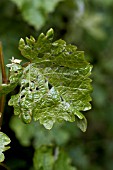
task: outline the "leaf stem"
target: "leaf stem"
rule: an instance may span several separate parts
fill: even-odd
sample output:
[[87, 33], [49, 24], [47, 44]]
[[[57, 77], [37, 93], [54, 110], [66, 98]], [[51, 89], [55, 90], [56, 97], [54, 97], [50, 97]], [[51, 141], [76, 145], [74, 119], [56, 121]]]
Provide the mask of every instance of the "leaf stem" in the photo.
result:
[[[2, 82], [3, 84], [7, 84], [8, 80], [7, 79], [6, 72], [5, 68], [3, 55], [2, 48], [2, 44], [0, 41], [0, 64], [2, 76]], [[1, 131], [2, 119], [2, 115], [4, 108], [5, 100], [5, 96], [3, 95], [0, 99], [0, 129]]]

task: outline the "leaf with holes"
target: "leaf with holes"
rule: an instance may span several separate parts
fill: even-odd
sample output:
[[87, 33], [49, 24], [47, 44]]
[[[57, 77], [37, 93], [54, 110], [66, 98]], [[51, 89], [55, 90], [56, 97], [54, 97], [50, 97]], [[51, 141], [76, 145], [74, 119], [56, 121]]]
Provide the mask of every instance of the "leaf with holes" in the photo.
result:
[[90, 109], [91, 107], [90, 103], [91, 99], [90, 94], [92, 90], [91, 81], [89, 77], [91, 73], [92, 66], [85, 60], [83, 51], [77, 51], [77, 47], [69, 44], [67, 45], [65, 41], [60, 39], [52, 43], [53, 37], [54, 32], [51, 28], [45, 35], [43, 33], [39, 35], [38, 39], [36, 40], [32, 37], [26, 39], [26, 43], [22, 38], [19, 43], [19, 48], [23, 56], [30, 60], [30, 64], [25, 68], [23, 70], [23, 74], [21, 77], [20, 85], [21, 83], [20, 92], [16, 95], [12, 97], [9, 102], [9, 105], [13, 105], [14, 109], [15, 115], [19, 115], [24, 121], [26, 123], [30, 123], [32, 116], [35, 121], [39, 120], [41, 124], [43, 124], [47, 129], [51, 129], [53, 125], [56, 121], [60, 122], [64, 120], [72, 122], [76, 121], [77, 125], [81, 130], [85, 131], [87, 126], [87, 122], [85, 116], [80, 111], [85, 111]]

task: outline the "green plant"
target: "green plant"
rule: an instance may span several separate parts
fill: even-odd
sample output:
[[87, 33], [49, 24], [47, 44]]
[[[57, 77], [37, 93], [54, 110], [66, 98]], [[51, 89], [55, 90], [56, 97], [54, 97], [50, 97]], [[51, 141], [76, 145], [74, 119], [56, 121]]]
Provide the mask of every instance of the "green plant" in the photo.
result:
[[[39, 121], [41, 125], [42, 123], [46, 129], [52, 129], [54, 122], [61, 122], [65, 121], [74, 122], [75, 120], [76, 125], [85, 133], [87, 126], [87, 121], [82, 111], [86, 111], [92, 108], [90, 103], [91, 99], [90, 94], [92, 90], [91, 81], [89, 77], [91, 73], [92, 67], [84, 58], [84, 52], [80, 51], [77, 51], [77, 47], [73, 45], [67, 44], [64, 40], [60, 39], [53, 42], [53, 37], [54, 33], [52, 28], [45, 35], [41, 33], [36, 41], [32, 36], [30, 38], [26, 38], [26, 42], [22, 39], [20, 39], [19, 44], [19, 49], [22, 55], [30, 61], [21, 65], [21, 60], [15, 59], [12, 56], [11, 63], [6, 65], [10, 70], [9, 80], [4, 83], [0, 85], [0, 94], [1, 96], [5, 95], [14, 90], [17, 85], [21, 86], [18, 94], [12, 95], [8, 103], [9, 105], [14, 107], [14, 115], [18, 116], [24, 123], [28, 124], [34, 121]], [[51, 146], [42, 146], [35, 151], [34, 160], [34, 166], [36, 170], [41, 169], [47, 170], [58, 169], [67, 169], [72, 170], [76, 169], [70, 165], [70, 161], [66, 154], [55, 147]], [[3, 146], [10, 143], [10, 139], [1, 132], [1, 145], [3, 145], [0, 152], [2, 157], [0, 160], [3, 161], [3, 152], [6, 148]], [[62, 161], [66, 161], [62, 168]], [[7, 140], [4, 143], [4, 137]], [[53, 156], [53, 150], [56, 153]], [[41, 163], [37, 165], [37, 161]]]

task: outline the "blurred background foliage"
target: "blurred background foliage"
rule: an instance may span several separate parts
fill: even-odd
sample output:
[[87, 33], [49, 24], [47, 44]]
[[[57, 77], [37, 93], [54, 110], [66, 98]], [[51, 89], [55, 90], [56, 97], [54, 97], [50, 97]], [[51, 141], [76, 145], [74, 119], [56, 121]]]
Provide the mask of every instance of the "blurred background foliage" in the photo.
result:
[[10, 94], [6, 97], [6, 106], [4, 112], [4, 116], [2, 130], [12, 139], [11, 148], [6, 154], [5, 164], [12, 170], [22, 170], [26, 169], [31, 170], [33, 169], [32, 157], [38, 148], [43, 145], [59, 145], [72, 160], [72, 165], [76, 167], [79, 170], [113, 170], [113, 18], [113, 0], [37, 0], [0, 0], [0, 42], [2, 40], [5, 64], [9, 63], [9, 59], [13, 56], [17, 58], [25, 60], [21, 55], [18, 49], [18, 42], [21, 37], [23, 38], [32, 35], [36, 38], [40, 32], [46, 32], [51, 26], [55, 31], [55, 39], [61, 38], [72, 44], [76, 45], [79, 50], [84, 50], [86, 58], [93, 64], [93, 70], [92, 77], [93, 81], [92, 106], [92, 110], [85, 114], [88, 120], [88, 128], [86, 133], [81, 132], [75, 125], [75, 123], [66, 123], [59, 125], [56, 124], [51, 131], [45, 130], [41, 125], [33, 123], [29, 126], [23, 124], [15, 117], [13, 117], [13, 108], [7, 106], [7, 100], [9, 100], [10, 96], [18, 91], [18, 87]]

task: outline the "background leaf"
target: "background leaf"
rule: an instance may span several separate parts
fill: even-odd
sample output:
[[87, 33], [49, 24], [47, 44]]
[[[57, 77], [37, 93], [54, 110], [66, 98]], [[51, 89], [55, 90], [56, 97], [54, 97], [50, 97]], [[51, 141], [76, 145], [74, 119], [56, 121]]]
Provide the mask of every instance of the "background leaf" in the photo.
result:
[[[33, 122], [33, 121], [28, 125], [29, 124], [25, 124], [17, 117], [13, 116], [11, 119], [10, 124], [11, 129], [14, 131], [16, 136], [20, 143], [24, 146], [30, 146], [32, 144], [35, 149], [38, 148], [43, 145], [47, 145], [51, 144], [51, 145], [55, 143], [57, 145], [61, 146], [67, 142], [71, 137], [71, 134], [73, 134], [72, 131], [70, 135], [70, 133], [66, 127], [65, 123], [56, 123], [54, 127], [49, 131], [46, 129], [41, 125], [37, 122]], [[66, 125], [69, 126], [71, 127], [71, 125]], [[34, 133], [37, 132], [39, 133]], [[26, 133], [27, 132], [29, 133]]]
[[34, 163], [34, 168], [37, 170], [42, 170], [40, 169], [47, 170], [52, 170], [53, 168], [54, 158], [52, 154], [53, 151], [51, 147], [48, 147], [44, 146], [40, 148], [35, 151], [35, 154], [33, 159]]
[[21, 12], [22, 15], [25, 21], [27, 21], [30, 25], [34, 26], [37, 30], [41, 28], [45, 23], [49, 13], [54, 11], [55, 8], [60, 1], [63, 1], [61, 0], [44, 0], [42, 4], [42, 1], [40, 0], [31, 0], [33, 1], [27, 0], [19, 0], [21, 1], [14, 0], [10, 0], [15, 3]]
[[34, 166], [36, 170], [42, 170], [40, 169], [47, 170], [58, 170], [56, 169], [63, 170], [76, 170], [75, 168], [71, 166], [71, 161], [69, 157], [67, 156], [65, 152], [60, 152], [60, 154], [58, 148], [55, 148], [55, 149], [51, 147], [48, 146], [48, 147], [43, 146], [41, 147], [35, 151], [34, 157], [33, 162], [34, 160]]
[[55, 163], [54, 168], [54, 170], [58, 170], [56, 169], [63, 170], [76, 170], [76, 168], [71, 166], [71, 160], [68, 156], [63, 150], [61, 153], [60, 151], [58, 158]]
[[10, 140], [8, 136], [2, 132], [0, 132], [0, 162], [3, 162], [5, 157], [4, 156], [3, 152], [10, 148], [9, 146], [4, 146], [7, 145], [10, 143]]

